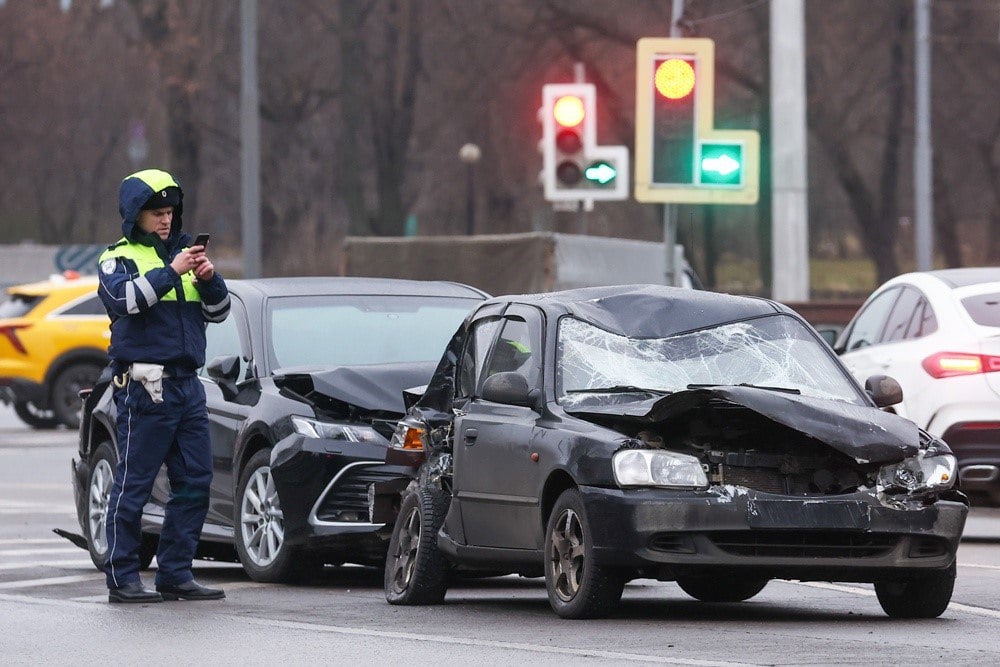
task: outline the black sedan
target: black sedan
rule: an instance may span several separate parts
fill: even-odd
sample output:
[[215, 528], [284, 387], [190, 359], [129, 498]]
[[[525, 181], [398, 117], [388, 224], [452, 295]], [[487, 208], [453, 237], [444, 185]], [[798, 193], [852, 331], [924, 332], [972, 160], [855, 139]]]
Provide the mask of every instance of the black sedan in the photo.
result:
[[956, 463], [946, 444], [904, 419], [879, 409], [902, 399], [896, 381], [875, 375], [863, 391], [812, 327], [786, 307], [768, 300], [652, 286], [627, 286], [488, 300], [470, 315], [446, 351], [426, 391], [399, 424], [386, 461], [416, 465], [413, 483], [396, 500], [374, 487], [373, 519], [395, 522], [385, 570], [385, 594], [391, 604], [426, 604], [443, 600], [452, 571], [473, 570], [544, 575], [551, 607], [564, 618], [600, 616], [616, 608], [628, 580], [642, 577], [677, 582], [691, 597], [710, 602], [736, 602], [754, 597], [772, 578], [872, 582], [883, 609], [893, 617], [935, 617], [948, 607], [955, 578], [955, 555], [968, 510], [967, 498], [954, 488]]
[[[487, 295], [473, 288], [453, 283], [354, 278], [288, 278], [229, 281], [233, 307], [227, 321], [207, 327], [207, 363], [200, 376], [206, 390], [214, 464], [210, 506], [198, 551], [199, 557], [238, 559], [252, 578], [262, 581], [286, 580], [309, 572], [309, 566], [345, 562], [382, 564], [389, 530], [368, 520], [368, 486], [398, 479], [405, 469], [384, 464], [386, 448], [396, 422], [404, 414], [403, 389], [426, 384], [442, 348], [466, 316]], [[78, 458], [71, 465], [79, 521], [95, 565], [101, 568], [108, 552], [104, 521], [116, 463], [115, 410], [107, 371], [84, 402]], [[162, 469], [143, 517], [143, 562], [148, 565], [154, 554], [171, 488]]]

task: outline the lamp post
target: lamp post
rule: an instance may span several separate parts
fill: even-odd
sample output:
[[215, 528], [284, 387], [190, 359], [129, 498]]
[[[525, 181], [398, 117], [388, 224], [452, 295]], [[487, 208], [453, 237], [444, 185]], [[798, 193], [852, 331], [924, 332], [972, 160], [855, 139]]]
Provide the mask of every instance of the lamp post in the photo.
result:
[[461, 161], [466, 164], [467, 176], [466, 205], [466, 234], [470, 236], [474, 234], [475, 224], [475, 199], [474, 176], [474, 167], [481, 157], [481, 151], [477, 144], [467, 143], [460, 148], [459, 155]]

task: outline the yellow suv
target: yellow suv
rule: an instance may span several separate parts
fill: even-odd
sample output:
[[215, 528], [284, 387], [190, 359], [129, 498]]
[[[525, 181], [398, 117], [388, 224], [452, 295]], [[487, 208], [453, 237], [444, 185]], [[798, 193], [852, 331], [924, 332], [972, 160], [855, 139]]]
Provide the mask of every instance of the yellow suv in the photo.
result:
[[35, 428], [52, 428], [61, 423], [73, 429], [79, 425], [80, 390], [92, 386], [108, 362], [107, 350], [110, 339], [109, 319], [97, 293], [97, 277], [80, 277], [68, 272], [43, 282], [7, 287], [5, 300], [0, 303], [0, 401], [13, 404], [16, 413], [26, 423]]

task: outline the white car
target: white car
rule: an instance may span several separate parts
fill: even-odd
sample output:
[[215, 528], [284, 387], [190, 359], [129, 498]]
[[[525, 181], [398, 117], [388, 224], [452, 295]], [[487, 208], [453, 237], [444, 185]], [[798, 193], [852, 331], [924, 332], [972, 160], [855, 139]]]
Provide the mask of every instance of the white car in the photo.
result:
[[849, 370], [861, 383], [874, 374], [894, 377], [903, 388], [903, 402], [892, 409], [932, 434], [943, 438], [959, 459], [960, 488], [970, 494], [988, 496], [993, 503], [1000, 503], [1000, 268], [963, 268], [904, 274], [888, 281], [873, 292], [839, 337], [834, 347]]

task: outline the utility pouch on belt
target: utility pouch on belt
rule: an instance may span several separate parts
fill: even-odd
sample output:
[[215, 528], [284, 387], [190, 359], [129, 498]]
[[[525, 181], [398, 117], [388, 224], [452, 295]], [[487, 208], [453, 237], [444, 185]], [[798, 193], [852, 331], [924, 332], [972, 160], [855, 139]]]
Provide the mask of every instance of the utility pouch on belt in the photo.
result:
[[138, 362], [133, 362], [129, 368], [129, 372], [133, 380], [140, 382], [151, 398], [154, 403], [163, 403], [162, 390], [162, 380], [164, 376], [164, 365]]

